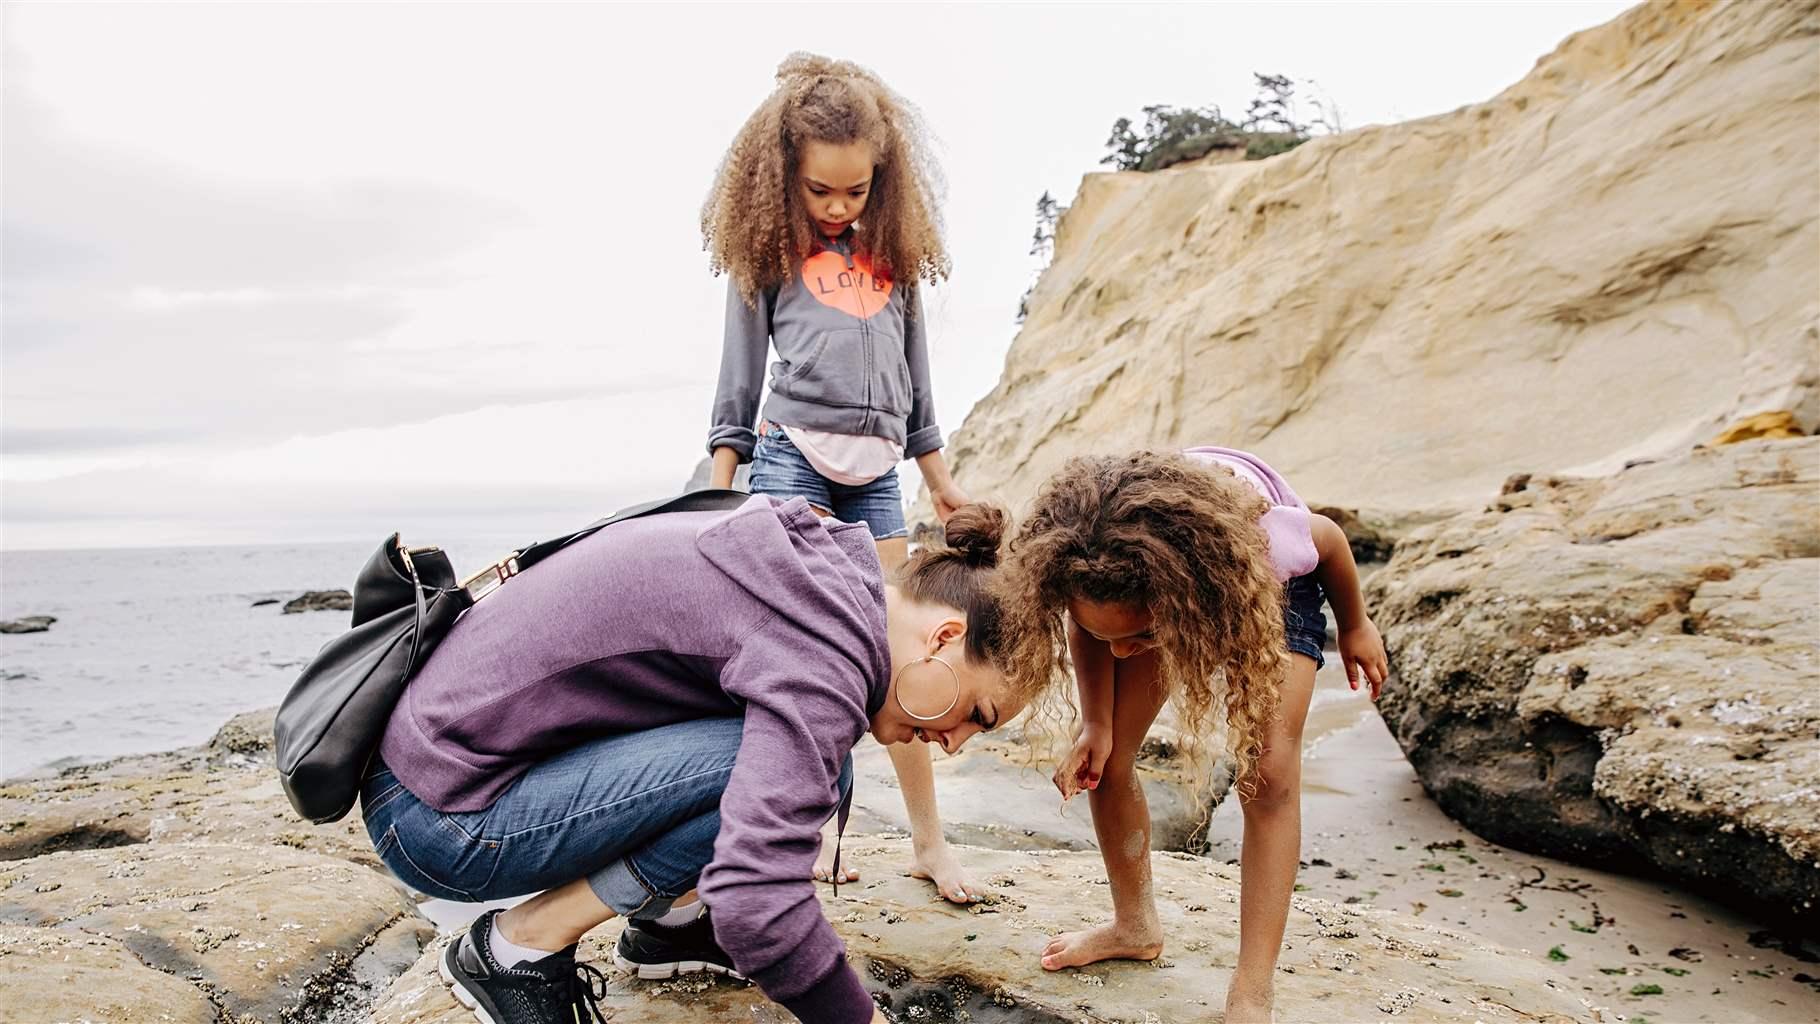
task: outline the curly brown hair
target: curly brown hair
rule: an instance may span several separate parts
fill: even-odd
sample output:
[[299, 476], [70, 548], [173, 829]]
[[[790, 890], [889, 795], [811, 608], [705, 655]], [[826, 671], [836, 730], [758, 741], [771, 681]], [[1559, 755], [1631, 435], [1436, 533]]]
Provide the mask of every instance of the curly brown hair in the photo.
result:
[[1253, 792], [1267, 726], [1277, 716], [1286, 664], [1281, 585], [1271, 568], [1267, 538], [1259, 523], [1268, 503], [1227, 470], [1195, 463], [1181, 454], [1147, 451], [1128, 455], [1072, 458], [1039, 492], [1030, 515], [1014, 537], [1002, 582], [1009, 631], [1017, 647], [1011, 679], [1012, 690], [1034, 703], [1070, 671], [1064, 614], [1072, 598], [1147, 608], [1153, 616], [1164, 685], [1178, 708], [1187, 737], [1202, 738], [1213, 732], [1213, 707], [1223, 701], [1235, 782], [1242, 793]]
[[777, 68], [777, 86], [740, 129], [722, 161], [701, 215], [702, 236], [714, 273], [728, 272], [749, 303], [759, 291], [781, 285], [812, 252], [812, 226], [795, 181], [802, 148], [812, 140], [840, 145], [863, 140], [872, 146], [876, 168], [864, 215], [855, 226], [856, 245], [871, 256], [877, 274], [887, 279], [936, 281], [947, 276], [951, 262], [941, 237], [938, 203], [943, 181], [918, 110], [891, 90], [872, 72], [854, 63], [795, 52]]

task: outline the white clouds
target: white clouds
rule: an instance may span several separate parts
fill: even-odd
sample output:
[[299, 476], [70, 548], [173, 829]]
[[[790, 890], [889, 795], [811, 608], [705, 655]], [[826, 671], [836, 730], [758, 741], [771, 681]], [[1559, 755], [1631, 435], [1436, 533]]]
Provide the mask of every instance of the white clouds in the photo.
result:
[[[1615, 15], [1621, 3], [1568, 5], [724, 6], [333, 4], [10, 4], [5, 7], [3, 417], [4, 544], [155, 543], [232, 527], [249, 540], [342, 528], [364, 537], [371, 517], [415, 515], [408, 495], [375, 504], [361, 490], [404, 462], [421, 498], [468, 496], [443, 511], [538, 517], [616, 486], [675, 487], [699, 455], [720, 342], [723, 285], [706, 276], [695, 215], [726, 141], [768, 88], [775, 63], [793, 48], [840, 54], [870, 65], [920, 106], [943, 142], [956, 277], [930, 300], [938, 409], [948, 430], [994, 382], [1032, 266], [1027, 253], [1033, 200], [1046, 188], [1065, 200], [1098, 159], [1108, 124], [1148, 103], [1245, 105], [1254, 69], [1319, 79], [1355, 125], [1439, 111], [1494, 95], [1566, 34]], [[527, 480], [512, 497], [471, 497], [473, 467], [524, 461]]]

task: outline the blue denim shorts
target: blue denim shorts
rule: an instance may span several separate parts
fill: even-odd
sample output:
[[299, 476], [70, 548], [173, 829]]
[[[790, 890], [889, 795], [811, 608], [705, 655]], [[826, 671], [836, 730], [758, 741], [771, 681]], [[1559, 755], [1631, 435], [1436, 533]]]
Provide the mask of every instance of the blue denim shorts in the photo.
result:
[[1323, 609], [1324, 595], [1322, 588], [1312, 575], [1304, 575], [1290, 580], [1284, 584], [1284, 616], [1287, 645], [1290, 651], [1312, 658], [1320, 668], [1325, 664], [1326, 621]]
[[[720, 824], [720, 802], [742, 740], [742, 718], [710, 718], [589, 740], [534, 765], [484, 811], [440, 812], [419, 800], [376, 756], [369, 767], [361, 795], [363, 819], [379, 859], [408, 887], [440, 899], [473, 902], [527, 895], [585, 877], [600, 901], [625, 917], [657, 917], [693, 886], [711, 859]], [[852, 784], [851, 755], [839, 777], [842, 790]]]
[[835, 519], [851, 523], [864, 522], [876, 541], [908, 536], [896, 468], [867, 484], [852, 486], [832, 482], [819, 473], [779, 426], [767, 424], [759, 434], [754, 450], [750, 479], [750, 492], [781, 498], [803, 497], [813, 506], [831, 513]]

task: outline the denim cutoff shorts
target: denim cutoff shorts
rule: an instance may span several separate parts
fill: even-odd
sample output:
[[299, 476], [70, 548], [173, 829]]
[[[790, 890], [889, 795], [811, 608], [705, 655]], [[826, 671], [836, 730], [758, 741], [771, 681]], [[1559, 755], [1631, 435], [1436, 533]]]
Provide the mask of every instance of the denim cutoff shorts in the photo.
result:
[[852, 486], [836, 483], [819, 474], [780, 426], [767, 423], [759, 433], [754, 450], [749, 484], [751, 492], [781, 498], [803, 497], [812, 505], [833, 515], [837, 521], [866, 524], [875, 541], [908, 536], [898, 476], [895, 468], [867, 484]]
[[1326, 637], [1326, 621], [1323, 609], [1324, 593], [1320, 585], [1311, 574], [1288, 580], [1284, 585], [1284, 617], [1287, 646], [1292, 653], [1302, 654], [1315, 660], [1318, 668], [1325, 665], [1324, 652]]

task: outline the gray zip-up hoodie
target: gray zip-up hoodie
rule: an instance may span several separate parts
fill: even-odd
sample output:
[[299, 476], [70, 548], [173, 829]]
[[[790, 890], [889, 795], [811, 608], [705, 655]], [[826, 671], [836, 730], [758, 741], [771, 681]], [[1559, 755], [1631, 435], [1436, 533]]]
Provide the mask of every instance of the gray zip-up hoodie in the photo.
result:
[[771, 367], [771, 393], [762, 410], [766, 420], [788, 426], [843, 434], [882, 437], [903, 445], [908, 459], [943, 447], [933, 408], [923, 316], [917, 288], [878, 278], [866, 254], [853, 251], [851, 230], [839, 238], [825, 241], [781, 287], [764, 290], [748, 305], [735, 284], [729, 284], [723, 351], [708, 448], [732, 447], [744, 463], [752, 458], [768, 341], [780, 357]]

